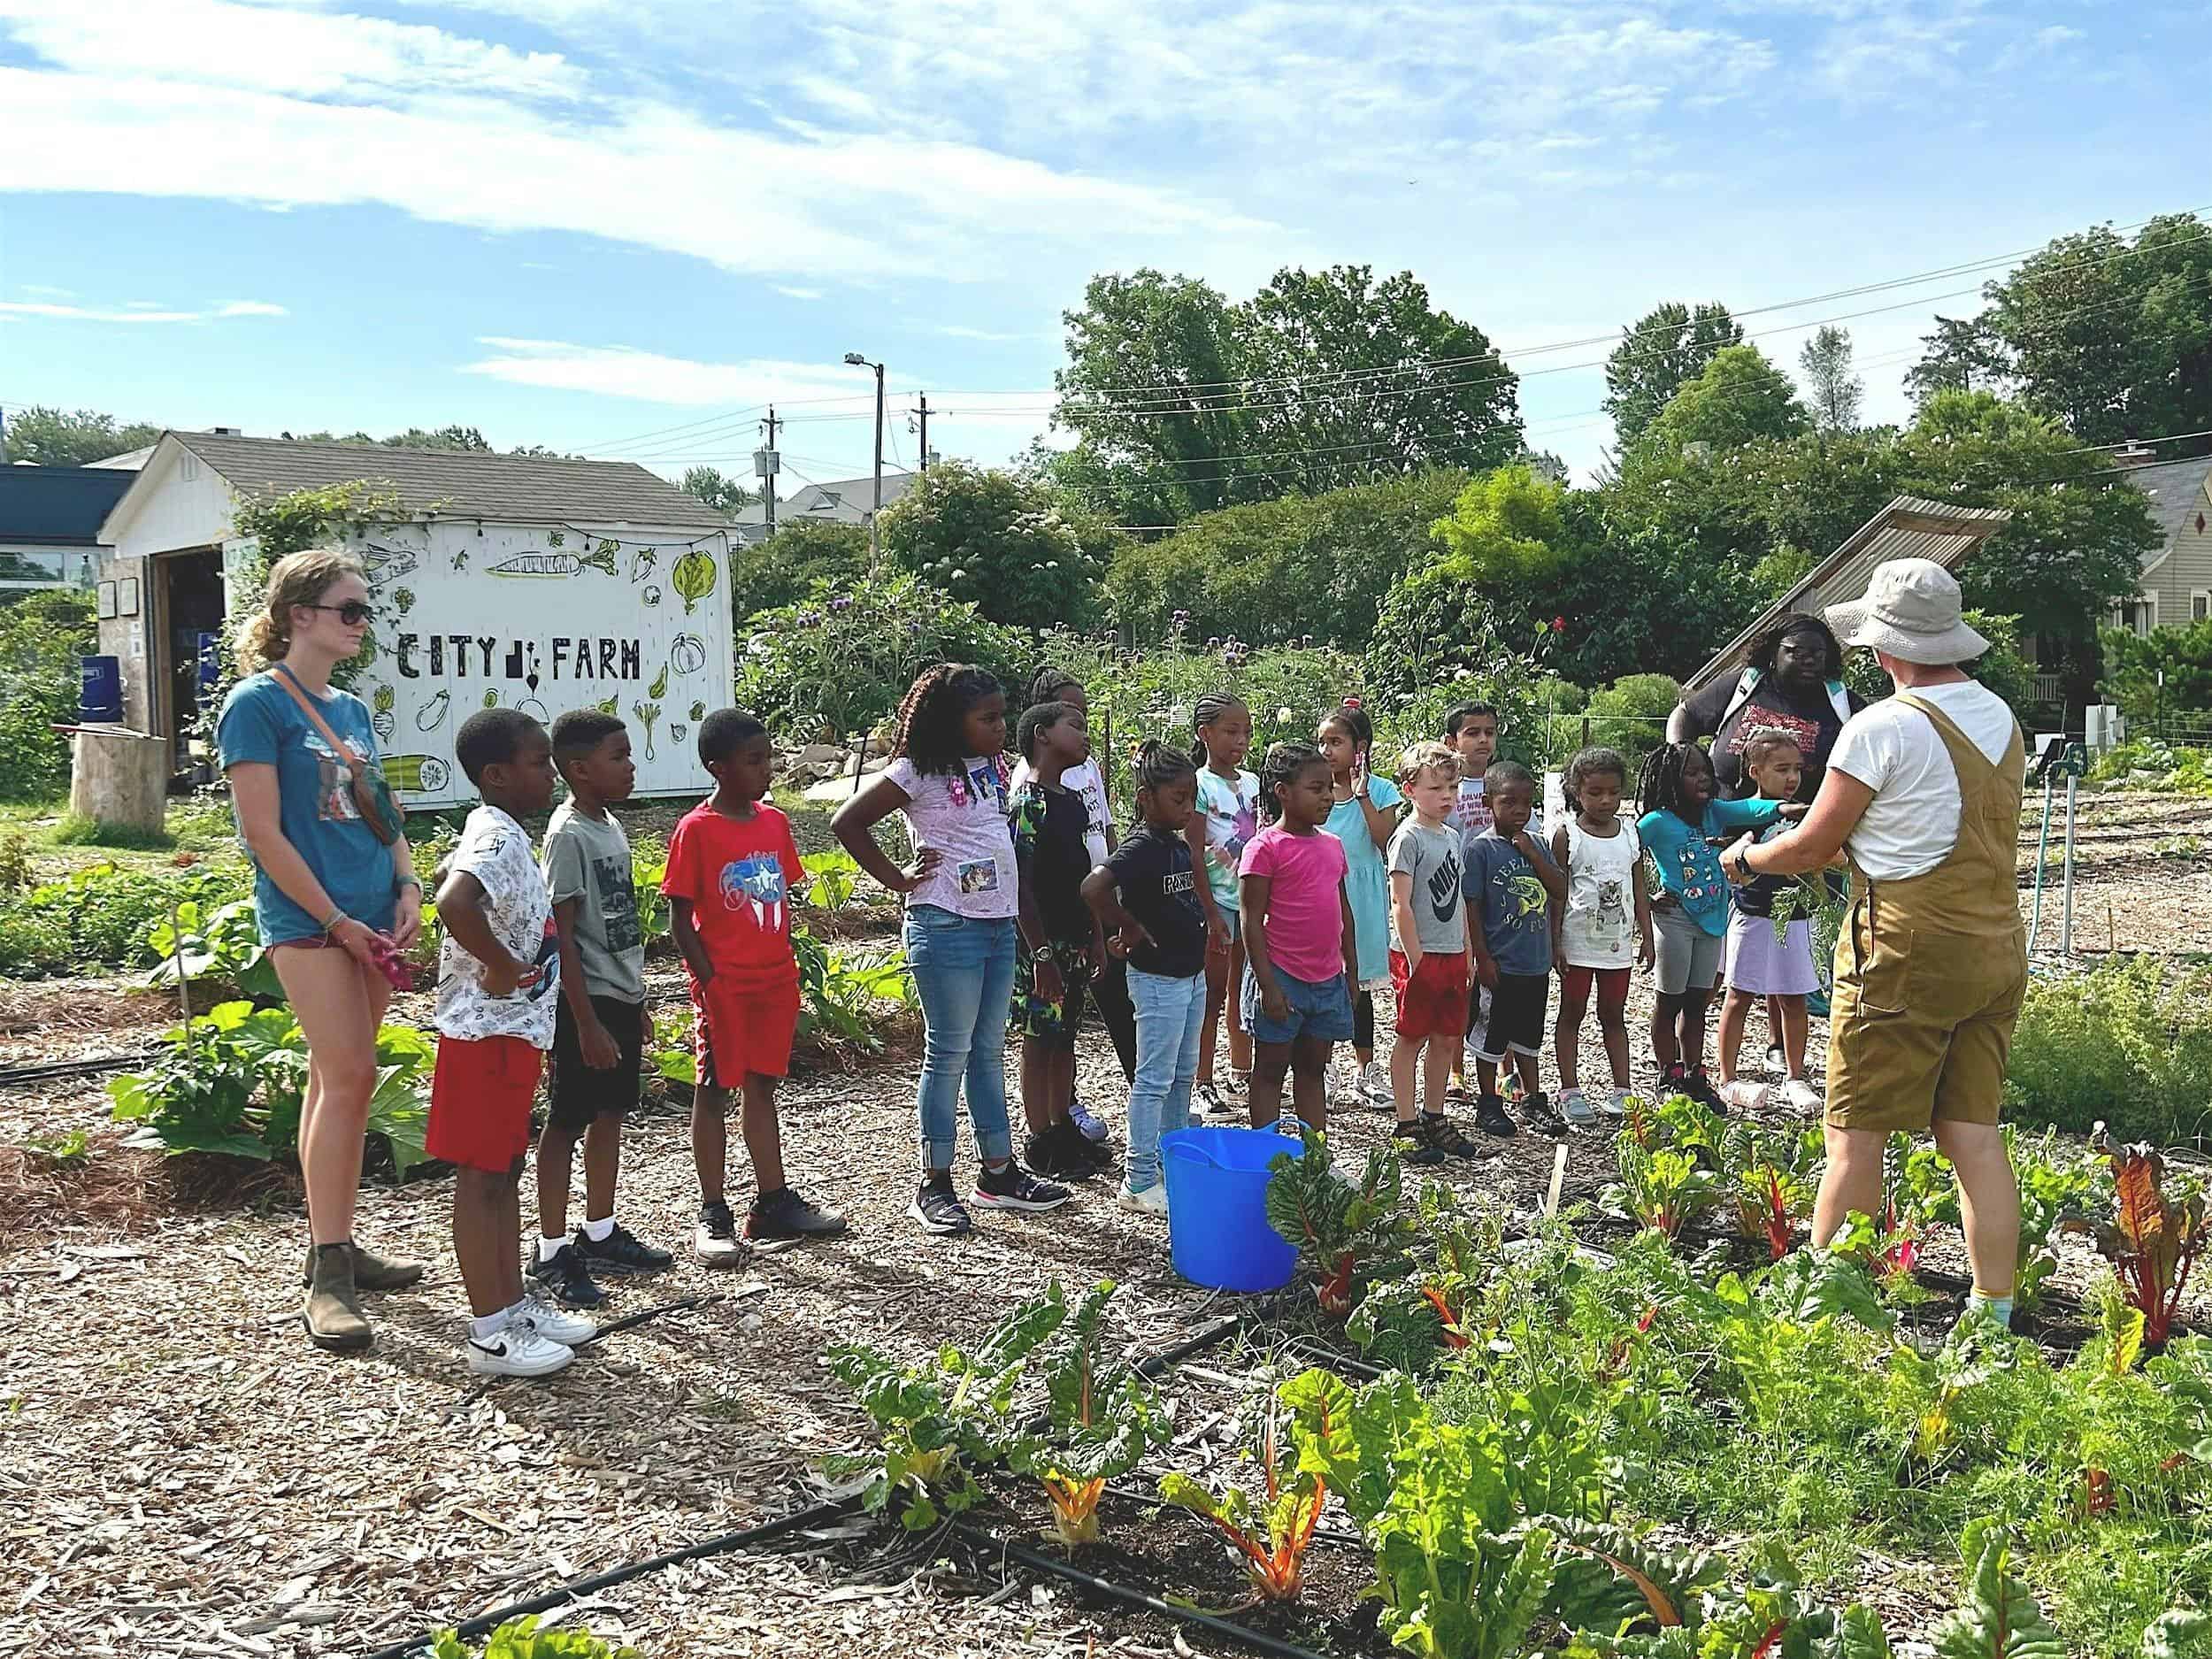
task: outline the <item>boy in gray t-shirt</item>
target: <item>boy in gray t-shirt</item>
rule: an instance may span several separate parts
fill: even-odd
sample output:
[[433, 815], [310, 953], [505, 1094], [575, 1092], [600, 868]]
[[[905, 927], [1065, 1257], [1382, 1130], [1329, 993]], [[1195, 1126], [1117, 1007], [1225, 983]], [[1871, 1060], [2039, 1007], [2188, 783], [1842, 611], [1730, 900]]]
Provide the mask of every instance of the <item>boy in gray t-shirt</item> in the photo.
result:
[[[1391, 895], [1391, 973], [1395, 994], [1397, 1040], [1390, 1062], [1397, 1133], [1413, 1144], [1404, 1161], [1431, 1166], [1449, 1156], [1473, 1157], [1478, 1148], [1448, 1120], [1445, 1102], [1467, 1021], [1471, 982], [1470, 951], [1463, 894], [1463, 845], [1461, 833], [1448, 821], [1458, 791], [1459, 766], [1457, 755], [1442, 744], [1428, 741], [1406, 749], [1396, 780], [1413, 812], [1391, 837], [1386, 860]], [[1428, 1109], [1417, 1114], [1417, 1066], [1426, 1079]]]
[[[636, 776], [629, 734], [618, 718], [588, 708], [563, 714], [552, 727], [555, 757], [572, 794], [552, 814], [541, 862], [554, 913], [562, 961], [562, 985], [549, 1081], [549, 1107], [537, 1148], [541, 1235], [528, 1271], [534, 1286], [565, 1305], [590, 1308], [606, 1300], [592, 1274], [656, 1272], [672, 1265], [672, 1255], [643, 1243], [614, 1219], [622, 1118], [638, 1104], [643, 1042], [650, 1024], [645, 1007], [642, 937], [627, 836], [607, 806], [630, 797]], [[570, 1237], [567, 1218], [571, 1164], [580, 1138], [586, 1179], [586, 1218]]]

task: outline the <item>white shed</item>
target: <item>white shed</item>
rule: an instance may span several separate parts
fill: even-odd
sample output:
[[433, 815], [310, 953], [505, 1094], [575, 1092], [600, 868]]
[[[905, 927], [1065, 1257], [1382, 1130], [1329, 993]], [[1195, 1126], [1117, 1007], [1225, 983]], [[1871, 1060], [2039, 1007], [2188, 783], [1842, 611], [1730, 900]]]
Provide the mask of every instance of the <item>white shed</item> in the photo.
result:
[[132, 584], [136, 612], [101, 621], [101, 649], [122, 659], [126, 723], [180, 743], [197, 710], [200, 644], [224, 627], [225, 590], [255, 550], [231, 533], [236, 500], [362, 480], [398, 495], [400, 507], [354, 536], [379, 609], [371, 656], [353, 687], [372, 706], [392, 783], [411, 806], [454, 805], [474, 796], [453, 759], [453, 739], [470, 711], [499, 704], [524, 709], [546, 721], [573, 707], [606, 706], [632, 725], [641, 795], [691, 794], [703, 785], [687, 735], [707, 710], [728, 703], [733, 680], [727, 522], [718, 513], [637, 465], [168, 433], [107, 519], [102, 538], [114, 549], [102, 578]]

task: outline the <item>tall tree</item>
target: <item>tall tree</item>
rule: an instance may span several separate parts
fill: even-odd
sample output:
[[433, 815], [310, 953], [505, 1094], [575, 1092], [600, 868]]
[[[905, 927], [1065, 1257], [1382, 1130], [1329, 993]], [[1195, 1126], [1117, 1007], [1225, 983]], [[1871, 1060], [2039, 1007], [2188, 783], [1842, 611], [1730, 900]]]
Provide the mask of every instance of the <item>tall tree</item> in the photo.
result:
[[1715, 450], [1734, 448], [1761, 439], [1786, 439], [1805, 430], [1809, 420], [1788, 376], [1768, 361], [1755, 345], [1726, 346], [1713, 356], [1701, 372], [1679, 389], [1645, 433], [1644, 442], [1678, 449], [1695, 443]]
[[1234, 305], [1204, 282], [1148, 270], [1093, 280], [1083, 309], [1064, 314], [1069, 365], [1055, 377], [1063, 398], [1055, 423], [1079, 434], [1073, 449], [1034, 458], [1035, 470], [1126, 524], [1176, 523], [1198, 511], [1439, 466], [1486, 467], [1508, 461], [1522, 448], [1517, 379], [1480, 329], [1433, 307], [1425, 288], [1407, 273], [1376, 281], [1371, 267], [1339, 265], [1319, 273], [1286, 268], [1248, 302]]
[[1904, 382], [1917, 412], [1940, 390], [1996, 391], [2008, 376], [2008, 365], [2002, 348], [1983, 319], [1955, 319], [1937, 316], [1935, 332], [1921, 338], [1925, 349], [1921, 360], [1905, 373]]
[[709, 465], [693, 465], [685, 471], [679, 486], [681, 490], [729, 518], [733, 518], [740, 510], [753, 503], [758, 497], [738, 480]]
[[150, 446], [159, 439], [164, 427], [146, 423], [119, 424], [112, 415], [88, 409], [67, 411], [54, 406], [33, 405], [6, 414], [0, 441], [6, 462], [71, 466], [82, 465]]
[[1807, 388], [1806, 401], [1816, 429], [1831, 434], [1856, 428], [1864, 391], [1864, 381], [1853, 373], [1853, 345], [1848, 330], [1825, 324], [1812, 335], [1801, 352], [1800, 364]]
[[1602, 407], [1613, 418], [1618, 446], [1624, 449], [1640, 437], [1681, 387], [1698, 377], [1717, 350], [1743, 342], [1743, 331], [1724, 305], [1717, 302], [1700, 303], [1694, 310], [1678, 301], [1659, 305], [1627, 329], [1605, 365], [1608, 394]]
[[1104, 526], [1083, 515], [1064, 518], [1045, 490], [1016, 473], [948, 461], [932, 468], [880, 516], [879, 528], [884, 553], [895, 566], [974, 606], [989, 620], [1033, 629], [1088, 623], [1097, 610], [1097, 582], [1114, 540]]

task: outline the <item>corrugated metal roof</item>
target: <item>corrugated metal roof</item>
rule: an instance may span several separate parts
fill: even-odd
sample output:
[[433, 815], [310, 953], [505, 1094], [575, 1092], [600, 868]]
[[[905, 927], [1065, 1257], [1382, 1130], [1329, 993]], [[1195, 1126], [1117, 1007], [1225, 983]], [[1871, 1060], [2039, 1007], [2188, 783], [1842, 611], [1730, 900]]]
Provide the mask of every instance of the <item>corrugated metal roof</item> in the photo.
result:
[[254, 439], [188, 431], [168, 434], [244, 494], [284, 493], [363, 479], [392, 484], [410, 513], [434, 510], [447, 516], [529, 524], [571, 521], [707, 529], [727, 528], [725, 517], [640, 465], [371, 445]]
[[96, 547], [104, 518], [134, 480], [133, 473], [73, 466], [20, 465], [0, 466], [0, 542], [28, 543], [58, 547]]
[[2008, 510], [1964, 508], [1923, 498], [1898, 495], [1698, 671], [1682, 687], [1686, 695], [1745, 662], [1750, 641], [1785, 615], [1799, 611], [1819, 614], [1826, 606], [1863, 599], [1875, 568], [1892, 559], [1924, 557], [1948, 568], [2010, 520]]

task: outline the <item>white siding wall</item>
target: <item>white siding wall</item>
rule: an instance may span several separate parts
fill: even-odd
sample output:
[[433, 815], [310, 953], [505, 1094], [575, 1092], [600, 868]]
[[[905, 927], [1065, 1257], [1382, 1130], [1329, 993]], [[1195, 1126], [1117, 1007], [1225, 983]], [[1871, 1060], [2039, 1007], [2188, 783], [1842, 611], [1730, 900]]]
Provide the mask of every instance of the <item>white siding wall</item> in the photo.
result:
[[148, 631], [154, 555], [177, 549], [204, 548], [220, 543], [228, 534], [234, 501], [228, 484], [204, 463], [172, 444], [157, 450], [152, 470], [143, 482], [146, 492], [127, 519], [116, 522], [114, 546], [99, 571], [101, 580], [136, 580], [139, 594], [138, 614], [104, 620], [99, 625], [99, 650], [120, 658], [126, 724], [142, 730], [150, 728], [148, 684], [156, 659]]

